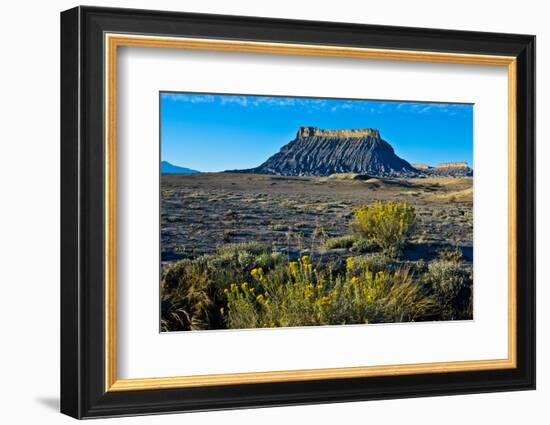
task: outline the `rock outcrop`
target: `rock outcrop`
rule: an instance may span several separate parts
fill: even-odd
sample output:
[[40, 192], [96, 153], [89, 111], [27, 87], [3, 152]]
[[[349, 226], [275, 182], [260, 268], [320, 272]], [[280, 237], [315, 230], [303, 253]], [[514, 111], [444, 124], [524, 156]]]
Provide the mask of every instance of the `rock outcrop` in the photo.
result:
[[464, 169], [469, 168], [467, 162], [444, 162], [446, 163], [441, 163], [434, 167], [438, 170], [443, 170], [460, 169]]
[[256, 168], [245, 170], [236, 170], [238, 172], [292, 176], [326, 176], [337, 173], [357, 173], [385, 177], [411, 177], [419, 175], [419, 171], [413, 167], [408, 162], [396, 155], [391, 145], [382, 139], [378, 130], [370, 128], [361, 129], [331, 130], [326, 130], [313, 127], [299, 127], [295, 139], [282, 147], [280, 151]]
[[438, 164], [434, 167], [429, 166], [425, 164], [412, 164], [417, 170], [422, 172], [427, 175], [432, 176], [443, 176], [462, 177], [473, 176], [473, 170], [469, 167], [467, 162], [447, 162]]

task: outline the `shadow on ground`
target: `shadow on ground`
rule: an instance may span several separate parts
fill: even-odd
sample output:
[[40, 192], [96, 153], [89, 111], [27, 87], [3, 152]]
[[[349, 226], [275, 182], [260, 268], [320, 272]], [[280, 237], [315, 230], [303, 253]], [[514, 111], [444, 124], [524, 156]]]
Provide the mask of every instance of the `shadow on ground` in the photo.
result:
[[42, 405], [52, 410], [59, 411], [60, 409], [60, 402], [59, 397], [43, 397], [39, 396], [41, 397], [36, 397], [35, 400], [37, 403]]
[[[433, 244], [426, 244], [417, 243], [413, 244], [410, 244], [404, 249], [403, 258], [409, 261], [416, 261], [420, 260], [431, 261], [437, 259], [441, 249], [445, 248], [449, 249], [453, 249], [454, 247], [450, 245]], [[469, 262], [473, 261], [473, 246], [459, 246], [455, 248], [460, 249], [465, 260]]]

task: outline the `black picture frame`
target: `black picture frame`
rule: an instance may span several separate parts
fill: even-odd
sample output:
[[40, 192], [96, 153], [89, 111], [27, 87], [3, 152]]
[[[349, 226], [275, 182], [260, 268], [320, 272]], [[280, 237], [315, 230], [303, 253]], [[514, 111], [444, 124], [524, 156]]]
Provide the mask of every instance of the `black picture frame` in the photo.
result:
[[[80, 418], [306, 404], [535, 389], [535, 37], [530, 35], [488, 33], [261, 18], [91, 7], [77, 7], [61, 13], [61, 413]], [[356, 47], [515, 56], [517, 60], [517, 367], [512, 369], [288, 382], [111, 392], [105, 392], [104, 289], [104, 160], [104, 36], [106, 32], [159, 35]]]

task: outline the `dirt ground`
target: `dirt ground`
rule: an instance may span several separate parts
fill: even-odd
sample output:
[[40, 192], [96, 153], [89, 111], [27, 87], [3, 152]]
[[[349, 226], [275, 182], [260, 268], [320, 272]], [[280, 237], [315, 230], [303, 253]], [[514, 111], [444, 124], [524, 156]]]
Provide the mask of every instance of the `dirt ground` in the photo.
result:
[[293, 257], [305, 252], [322, 256], [339, 255], [338, 250], [328, 250], [323, 246], [325, 239], [350, 233], [354, 207], [380, 200], [392, 200], [407, 201], [415, 207], [418, 222], [411, 241], [405, 252], [406, 259], [413, 261], [420, 259], [430, 261], [442, 247], [457, 247], [461, 249], [467, 261], [472, 262], [473, 225], [472, 206], [473, 178], [386, 179], [347, 174], [324, 177], [288, 177], [265, 175], [222, 173], [202, 173], [198, 174], [163, 174], [161, 180], [161, 250], [163, 263], [169, 263], [182, 258], [192, 258], [213, 251], [222, 244], [254, 241], [263, 243]]

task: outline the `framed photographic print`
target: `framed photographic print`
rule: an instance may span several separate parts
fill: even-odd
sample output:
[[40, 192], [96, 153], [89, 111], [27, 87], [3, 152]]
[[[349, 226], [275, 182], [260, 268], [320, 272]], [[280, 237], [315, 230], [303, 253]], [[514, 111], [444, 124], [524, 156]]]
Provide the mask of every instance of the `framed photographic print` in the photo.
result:
[[61, 13], [61, 161], [62, 165], [61, 412], [79, 418], [532, 389], [535, 385], [535, 233], [534, 36], [88, 7], [78, 7]]

